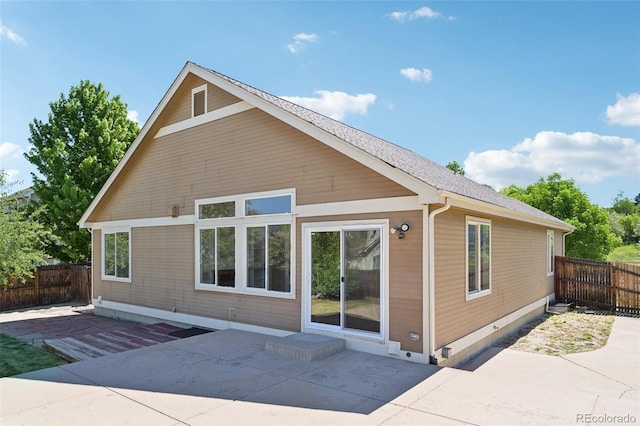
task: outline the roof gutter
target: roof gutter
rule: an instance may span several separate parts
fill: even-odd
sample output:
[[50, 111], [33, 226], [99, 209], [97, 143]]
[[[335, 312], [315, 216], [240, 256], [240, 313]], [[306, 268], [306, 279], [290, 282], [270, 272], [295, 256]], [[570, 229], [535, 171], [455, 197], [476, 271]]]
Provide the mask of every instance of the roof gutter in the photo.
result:
[[570, 232], [574, 231], [575, 227], [559, 219], [552, 220], [541, 218], [524, 213], [517, 212], [509, 208], [497, 206], [493, 204], [446, 191], [439, 191], [441, 197], [451, 198], [453, 206], [464, 208], [481, 208], [489, 213], [502, 217], [521, 221], [533, 224], [555, 228]]
[[434, 352], [435, 354], [435, 237], [434, 233], [435, 229], [435, 216], [448, 210], [451, 206], [451, 198], [445, 195], [445, 205], [429, 213], [428, 222], [428, 240], [429, 276], [428, 294], [429, 306], [429, 346], [428, 351], [431, 363], [436, 363]]

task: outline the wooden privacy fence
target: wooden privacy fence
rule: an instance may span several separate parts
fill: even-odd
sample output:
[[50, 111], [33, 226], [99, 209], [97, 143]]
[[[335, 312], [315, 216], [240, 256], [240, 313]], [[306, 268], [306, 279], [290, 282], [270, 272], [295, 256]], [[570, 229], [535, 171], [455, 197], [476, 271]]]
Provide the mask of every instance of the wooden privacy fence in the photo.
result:
[[620, 262], [609, 262], [563, 257], [556, 256], [555, 261], [555, 292], [556, 300], [566, 303], [573, 303], [577, 305], [624, 314], [640, 315], [640, 265]]
[[23, 282], [11, 278], [8, 286], [1, 289], [1, 300], [0, 309], [2, 310], [75, 301], [85, 303], [91, 303], [91, 267], [82, 265], [52, 265], [38, 267], [34, 272], [34, 278], [28, 278]]

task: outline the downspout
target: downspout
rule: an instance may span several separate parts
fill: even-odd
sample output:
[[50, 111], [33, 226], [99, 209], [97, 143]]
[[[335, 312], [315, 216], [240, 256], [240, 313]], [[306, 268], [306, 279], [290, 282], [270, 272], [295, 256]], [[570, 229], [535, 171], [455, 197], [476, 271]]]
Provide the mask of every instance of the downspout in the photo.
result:
[[434, 356], [435, 352], [435, 237], [434, 233], [435, 229], [435, 216], [447, 210], [451, 207], [451, 200], [449, 197], [445, 197], [445, 204], [446, 205], [429, 213], [428, 222], [429, 254], [428, 252], [429, 260], [429, 353], [430, 363], [438, 363]]
[[566, 256], [566, 237], [575, 231], [575, 227], [574, 229], [568, 232], [564, 233], [563, 234], [563, 256]]

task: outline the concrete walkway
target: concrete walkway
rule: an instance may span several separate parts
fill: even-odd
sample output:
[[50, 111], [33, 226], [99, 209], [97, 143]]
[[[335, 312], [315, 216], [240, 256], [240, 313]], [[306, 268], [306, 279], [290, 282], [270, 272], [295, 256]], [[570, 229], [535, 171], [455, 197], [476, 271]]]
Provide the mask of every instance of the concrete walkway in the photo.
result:
[[83, 424], [100, 425], [212, 425], [362, 424], [373, 425], [485, 425], [554, 424], [563, 425], [611, 423], [626, 417], [628, 423], [640, 423], [640, 319], [616, 318], [608, 345], [597, 351], [560, 357], [526, 353], [508, 349], [492, 348], [470, 371], [414, 364], [404, 361], [348, 351], [317, 361], [294, 360], [262, 350], [269, 336], [235, 330], [225, 330], [17, 376], [0, 379], [0, 422], [3, 426], [20, 424], [65, 425]]

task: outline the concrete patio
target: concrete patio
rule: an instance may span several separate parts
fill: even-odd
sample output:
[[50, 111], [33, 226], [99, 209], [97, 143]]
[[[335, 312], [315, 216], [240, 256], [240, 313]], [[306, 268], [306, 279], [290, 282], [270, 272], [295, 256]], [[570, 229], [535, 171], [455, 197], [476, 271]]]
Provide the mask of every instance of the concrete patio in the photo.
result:
[[533, 354], [493, 347], [464, 370], [416, 364], [401, 360], [347, 351], [314, 361], [297, 360], [263, 350], [271, 336], [228, 329], [12, 377], [0, 379], [0, 424], [5, 425], [66, 425], [73, 424], [198, 425], [369, 424], [373, 425], [436, 424], [512, 425], [517, 424], [568, 424], [597, 423], [593, 419], [607, 420], [607, 416], [626, 416], [640, 422], [640, 319], [616, 318], [607, 347], [596, 351], [560, 357]]

